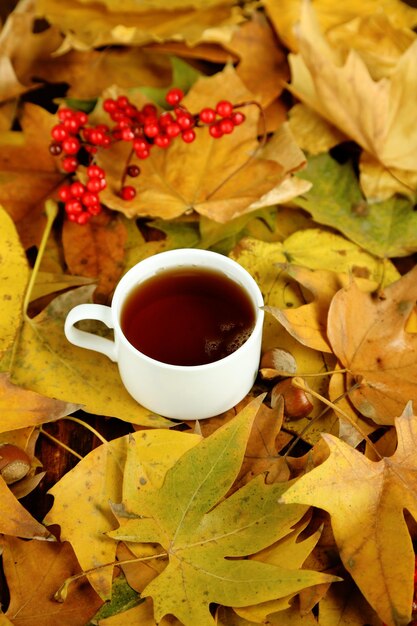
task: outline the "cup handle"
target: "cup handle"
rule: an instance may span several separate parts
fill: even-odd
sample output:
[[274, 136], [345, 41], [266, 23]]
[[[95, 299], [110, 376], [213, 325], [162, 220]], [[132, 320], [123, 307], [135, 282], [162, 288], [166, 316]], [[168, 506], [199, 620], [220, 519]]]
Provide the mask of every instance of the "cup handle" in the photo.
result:
[[117, 361], [116, 347], [115, 342], [86, 331], [83, 331], [74, 327], [75, 323], [84, 320], [95, 320], [103, 322], [109, 328], [114, 328], [111, 308], [107, 306], [98, 304], [82, 304], [73, 308], [68, 314], [65, 321], [64, 332], [69, 342], [77, 346], [102, 353], [114, 362]]

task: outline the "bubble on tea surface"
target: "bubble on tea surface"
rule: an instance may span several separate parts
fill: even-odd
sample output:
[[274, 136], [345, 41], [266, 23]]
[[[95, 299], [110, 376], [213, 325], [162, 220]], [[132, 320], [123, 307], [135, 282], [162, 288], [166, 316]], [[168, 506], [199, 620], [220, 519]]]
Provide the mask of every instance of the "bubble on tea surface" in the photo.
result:
[[205, 342], [205, 346], [204, 350], [206, 354], [210, 356], [212, 353], [217, 351], [221, 342], [220, 340], [210, 340], [206, 339]]
[[252, 330], [253, 329], [247, 329], [249, 330], [242, 331], [229, 342], [226, 347], [227, 352], [230, 353], [234, 352], [240, 348], [249, 338], [251, 334]]
[[232, 330], [235, 327], [236, 323], [232, 321], [228, 322], [224, 322], [220, 324], [220, 331], [223, 332], [228, 332]]

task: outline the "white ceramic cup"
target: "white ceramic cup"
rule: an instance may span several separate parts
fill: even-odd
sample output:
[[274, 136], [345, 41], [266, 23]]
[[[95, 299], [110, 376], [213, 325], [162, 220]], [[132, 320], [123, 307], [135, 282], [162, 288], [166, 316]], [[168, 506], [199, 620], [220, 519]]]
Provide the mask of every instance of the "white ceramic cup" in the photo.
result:
[[[210, 251], [195, 249], [178, 249], [157, 254], [138, 263], [125, 274], [117, 285], [112, 301], [111, 307], [97, 304], [81, 304], [70, 310], [65, 323], [65, 336], [74, 345], [99, 352], [118, 364], [121, 379], [126, 389], [136, 401], [153, 412], [172, 419], [189, 420], [208, 418], [226, 411], [243, 399], [253, 386], [258, 371], [261, 347], [263, 320], [263, 297], [257, 284], [250, 274], [239, 264], [226, 256]], [[129, 343], [120, 326], [121, 311], [128, 295], [138, 284], [162, 271], [181, 267], [193, 267], [210, 268], [224, 274], [244, 288], [253, 303], [255, 311], [255, 323], [251, 335], [236, 351], [219, 360], [206, 364], [194, 366], [173, 365], [158, 361], [144, 354]], [[114, 341], [76, 328], [74, 324], [87, 319], [99, 320], [114, 331]]]

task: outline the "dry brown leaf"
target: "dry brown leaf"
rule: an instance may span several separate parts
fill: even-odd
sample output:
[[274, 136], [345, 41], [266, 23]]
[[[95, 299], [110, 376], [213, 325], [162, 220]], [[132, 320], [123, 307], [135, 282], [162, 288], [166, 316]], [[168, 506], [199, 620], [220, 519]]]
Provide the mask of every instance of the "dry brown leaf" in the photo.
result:
[[79, 572], [80, 569], [72, 549], [68, 543], [32, 540], [28, 542], [10, 537], [3, 537], [2, 542], [5, 574], [11, 594], [11, 602], [5, 615], [12, 620], [13, 626], [62, 626], [84, 626], [103, 603], [83, 578], [72, 584], [66, 602], [61, 604], [53, 599], [54, 594], [65, 579]]
[[51, 155], [48, 149], [50, 141], [50, 131], [56, 120], [54, 116], [41, 107], [31, 104], [27, 104], [23, 106], [19, 121], [22, 127], [22, 131], [13, 131], [0, 133], [0, 202], [12, 218], [17, 228], [24, 247], [28, 248], [33, 245], [38, 246], [45, 226], [44, 207], [45, 200], [54, 192], [63, 179], [63, 175], [58, 171], [56, 159]]
[[[141, 174], [138, 183], [138, 194], [134, 200], [125, 203], [119, 196], [120, 183], [129, 152], [129, 146], [119, 144], [110, 152], [99, 154], [98, 161], [108, 173], [108, 186], [102, 193], [103, 202], [109, 207], [123, 212], [129, 217], [141, 215], [171, 219], [193, 210], [214, 220], [223, 223], [255, 209], [273, 205], [284, 198], [288, 200], [305, 190], [304, 181], [290, 178], [290, 174], [305, 164], [305, 158], [285, 127], [280, 130], [264, 153], [260, 149], [257, 134], [259, 112], [257, 107], [252, 105], [243, 107], [247, 120], [231, 134], [223, 136], [220, 140], [212, 139], [206, 128], [198, 129], [196, 140], [190, 145], [176, 139], [167, 150], [154, 150], [149, 158], [140, 162]], [[211, 77], [203, 77], [196, 81], [184, 100], [184, 104], [192, 113], [206, 106], [214, 106], [220, 97], [237, 103], [252, 102], [254, 97], [245, 87], [231, 66], [227, 66], [224, 70]]]
[[125, 247], [127, 239], [127, 231], [121, 216], [113, 215], [108, 212], [103, 212], [81, 228], [78, 224], [68, 221], [64, 223], [62, 239], [65, 258], [69, 271], [76, 275], [97, 279], [97, 286], [94, 295], [94, 301], [108, 304], [115, 287], [124, 269]]
[[110, 10], [107, 2], [99, 1], [94, 3], [77, 0], [37, 0], [37, 9], [38, 15], [47, 19], [50, 23], [58, 26], [65, 35], [65, 40], [61, 50], [66, 51], [70, 49], [87, 50], [107, 45], [143, 45], [152, 42], [162, 42], [167, 40], [184, 41], [191, 46], [201, 42], [226, 42], [230, 40], [235, 27], [245, 19], [241, 8], [228, 1], [217, 4], [200, 3], [196, 9], [188, 3], [182, 4], [180, 8], [164, 3], [151, 6], [135, 2], [127, 6], [114, 3]]
[[2, 477], [0, 475], [0, 496], [1, 506], [0, 529], [0, 534], [25, 538], [50, 538], [51, 535], [47, 528], [38, 522], [19, 502]]
[[[414, 118], [413, 95], [416, 91], [417, 77], [414, 70], [417, 57], [417, 38], [402, 54], [389, 76], [377, 81], [373, 79], [365, 63], [354, 50], [350, 50], [345, 61], [339, 49], [330, 46], [320, 31], [315, 15], [309, 4], [303, 4], [300, 26], [300, 54], [289, 56], [292, 76], [291, 89], [295, 95], [377, 159], [385, 169], [394, 168], [416, 172], [417, 135]], [[401, 107], [401, 115], [397, 114]]]
[[355, 382], [359, 382], [359, 387], [350, 393], [350, 399], [358, 411], [378, 424], [392, 424], [395, 417], [402, 413], [406, 403], [411, 400], [417, 405], [417, 335], [405, 330], [406, 323], [414, 307], [417, 296], [417, 267], [413, 269], [394, 283], [385, 288], [379, 296], [362, 292], [354, 281], [334, 296], [329, 310], [327, 334], [334, 352], [338, 359], [347, 370], [347, 386], [349, 387]]
[[246, 86], [254, 95], [256, 100], [264, 107], [269, 106], [282, 92], [289, 77], [289, 70], [284, 51], [279, 45], [269, 23], [261, 13], [255, 13], [250, 20], [239, 27], [227, 47], [240, 58], [237, 68], [237, 74]]

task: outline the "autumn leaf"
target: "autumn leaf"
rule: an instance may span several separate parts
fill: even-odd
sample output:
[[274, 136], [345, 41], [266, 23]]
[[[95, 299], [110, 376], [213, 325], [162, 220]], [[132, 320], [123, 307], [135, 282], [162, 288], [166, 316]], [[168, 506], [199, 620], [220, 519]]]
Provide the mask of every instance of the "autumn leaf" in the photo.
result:
[[315, 221], [340, 230], [346, 237], [373, 254], [382, 258], [389, 258], [409, 255], [417, 249], [417, 217], [413, 209], [413, 204], [405, 198], [397, 197], [381, 202], [367, 202], [360, 190], [357, 178], [350, 163], [340, 165], [327, 154], [309, 158], [307, 167], [301, 177], [314, 183], [312, 188], [300, 197], [294, 199], [295, 203], [310, 212]]
[[56, 420], [75, 411], [80, 408], [80, 405], [67, 403], [48, 397], [43, 396], [28, 390], [13, 385], [9, 380], [7, 374], [0, 374], [0, 411], [1, 415], [0, 428], [0, 432], [5, 432], [30, 426], [40, 425], [40, 424]]
[[[104, 203], [111, 208], [124, 212], [129, 217], [141, 215], [171, 219], [193, 210], [218, 222], [225, 222], [250, 211], [275, 204], [282, 193], [286, 200], [305, 190], [305, 185], [298, 186], [298, 179], [294, 179], [294, 188], [286, 189], [291, 173], [305, 164], [304, 156], [291, 138], [282, 139], [281, 146], [272, 156], [257, 155], [260, 145], [257, 139], [259, 111], [255, 105], [244, 107], [246, 119], [232, 134], [224, 136], [220, 142], [209, 135], [207, 128], [197, 129], [196, 138], [190, 145], [176, 140], [165, 150], [153, 151], [148, 159], [141, 161], [140, 192], [132, 201], [125, 203], [118, 195], [121, 180], [129, 152], [129, 146], [118, 144], [110, 156], [106, 151], [98, 157], [98, 162], [107, 172], [108, 186], [101, 194]], [[237, 103], [252, 102], [254, 98], [241, 81], [232, 66], [227, 66], [224, 70], [211, 77], [203, 77], [197, 80], [184, 99], [183, 104], [192, 112], [208, 106], [215, 106], [219, 93], [225, 99], [229, 98]], [[284, 134], [284, 128], [280, 133], [280, 139]]]
[[26, 258], [20, 244], [14, 223], [7, 213], [0, 207], [0, 228], [2, 235], [0, 246], [0, 297], [2, 314], [0, 318], [0, 357], [3, 356], [14, 340], [20, 324], [20, 318], [29, 272]]
[[[361, 291], [354, 281], [335, 295], [329, 309], [327, 334], [333, 350], [341, 363], [348, 370], [347, 385], [357, 382], [359, 386], [348, 395], [356, 408], [364, 415], [379, 424], [392, 424], [395, 417], [402, 413], [407, 401], [417, 402], [417, 369], [416, 365], [417, 343], [417, 334], [406, 332], [405, 327], [417, 297], [416, 268], [414, 268], [398, 280], [384, 289], [382, 293], [374, 295]], [[360, 325], [358, 321], [358, 311], [360, 316]]]
[[[143, 464], [150, 463], [152, 475], [154, 479], [165, 472], [185, 451], [198, 442], [200, 438], [196, 435], [184, 435], [175, 431], [163, 430], [143, 431], [122, 437], [100, 446], [91, 452], [79, 462], [75, 468], [65, 474], [49, 491], [54, 497], [54, 503], [45, 520], [46, 524], [59, 524], [61, 528], [61, 539], [70, 541], [82, 569], [89, 570], [113, 562], [116, 554], [117, 543], [105, 534], [114, 527], [115, 521], [109, 502], [120, 502], [122, 495], [122, 481], [129, 441], [134, 443]], [[111, 598], [113, 566], [90, 573], [89, 579], [97, 593], [104, 599]]]
[[67, 221], [64, 225], [62, 239], [65, 258], [70, 272], [74, 274], [94, 278], [98, 281], [94, 296], [94, 301], [108, 304], [124, 268], [125, 248], [127, 237], [126, 227], [120, 216], [113, 216], [103, 212], [98, 217], [93, 223], [86, 224], [81, 232], [78, 224]]
[[56, 159], [51, 155], [48, 148], [50, 141], [50, 131], [55, 122], [54, 116], [41, 107], [31, 104], [27, 104], [22, 107], [19, 122], [23, 129], [0, 133], [0, 203], [13, 219], [25, 249], [39, 245], [45, 225], [44, 207], [46, 199], [52, 195], [63, 179], [63, 175], [58, 171]]
[[153, 414], [133, 400], [125, 389], [120, 379], [117, 367], [102, 355], [75, 347], [67, 341], [64, 332], [64, 321], [69, 310], [78, 304], [91, 301], [94, 286], [86, 286], [63, 294], [54, 299], [47, 308], [34, 318], [24, 318], [12, 355], [12, 362], [6, 366], [12, 382], [42, 395], [56, 398], [64, 402], [77, 401], [85, 411], [101, 415], [113, 416], [134, 423], [157, 427], [162, 427], [171, 424], [169, 420]]
[[[11, 598], [6, 614], [14, 626], [51, 626], [85, 626], [87, 620], [94, 615], [102, 602], [91, 588], [83, 579], [74, 582], [67, 599], [65, 603], [58, 603], [53, 599], [54, 593], [62, 580], [79, 572], [79, 566], [70, 545], [66, 543], [33, 540], [28, 542], [10, 537], [3, 537], [0, 541], [3, 547], [3, 556], [5, 571]], [[42, 568], [38, 568], [41, 562]]]
[[208, 610], [210, 602], [239, 606], [279, 597], [329, 578], [316, 572], [279, 568], [263, 563], [238, 558], [258, 551], [289, 532], [292, 526], [305, 512], [304, 508], [279, 508], [276, 502], [283, 488], [276, 485], [265, 485], [263, 477], [253, 480], [233, 495], [219, 503], [232, 484], [238, 473], [253, 420], [262, 398], [258, 398], [241, 411], [238, 416], [182, 456], [167, 473], [163, 485], [158, 489], [137, 490], [130, 482], [128, 496], [124, 489], [124, 512], [118, 511], [120, 529], [109, 533], [111, 537], [131, 542], [155, 542], [160, 544], [169, 555], [169, 563], [160, 575], [145, 588], [143, 595], [153, 597], [156, 621], [171, 613], [186, 625], [215, 624]]
[[[352, 23], [356, 22], [365, 17], [372, 17], [389, 16], [397, 26], [405, 31], [407, 27], [411, 30], [417, 23], [417, 10], [399, 0], [351, 0], [347, 3], [337, 5], [333, 3], [329, 4], [328, 0], [315, 0], [314, 7], [321, 30], [330, 38], [345, 28], [349, 34], [344, 36], [352, 38]], [[290, 50], [297, 51], [299, 46], [296, 30], [296, 26], [300, 20], [301, 10], [303, 3], [290, 0], [282, 0], [278, 6], [273, 0], [263, 0], [267, 13], [275, 27], [278, 34]], [[373, 44], [376, 45], [381, 44], [381, 38]]]
[[[378, 160], [383, 168], [416, 172], [416, 161], [414, 157], [417, 144], [417, 135], [414, 129], [410, 95], [416, 90], [414, 67], [417, 53], [417, 39], [410, 45], [399, 59], [389, 76], [377, 81], [372, 78], [366, 65], [359, 55], [351, 49], [342, 63], [339, 50], [330, 46], [321, 33], [312, 8], [307, 4], [303, 4], [299, 34], [299, 55], [290, 54], [289, 59], [291, 70], [291, 91], [300, 99]], [[401, 115], [396, 114], [401, 101]]]
[[411, 621], [411, 609], [414, 586], [414, 552], [410, 535], [404, 516], [405, 509], [417, 520], [415, 485], [417, 468], [414, 453], [417, 437], [417, 419], [408, 408], [395, 422], [399, 445], [393, 455], [374, 462], [335, 437], [327, 434], [322, 435], [330, 448], [330, 457], [321, 465], [302, 477], [283, 494], [281, 501], [287, 503], [302, 503], [320, 507], [330, 513], [333, 530], [343, 563], [370, 604], [389, 626], [405, 626]]
[[81, 0], [74, 2], [67, 0], [57, 3], [53, 0], [37, 0], [36, 6], [38, 15], [47, 19], [49, 23], [57, 25], [66, 36], [61, 50], [73, 48], [83, 50], [108, 45], [142, 45], [156, 41], [171, 40], [184, 41], [191, 46], [203, 40], [225, 42], [230, 40], [234, 26], [244, 21], [242, 10], [229, 0], [222, 2], [185, 2], [178, 0], [169, 5], [169, 11], [165, 1], [140, 4], [133, 2], [125, 3], [122, 11], [119, 3], [100, 1], [92, 5]]
[[50, 532], [31, 515], [17, 499], [0, 475], [0, 497], [2, 505], [1, 510], [2, 514], [0, 518], [0, 533], [7, 535], [25, 538], [50, 538]]

